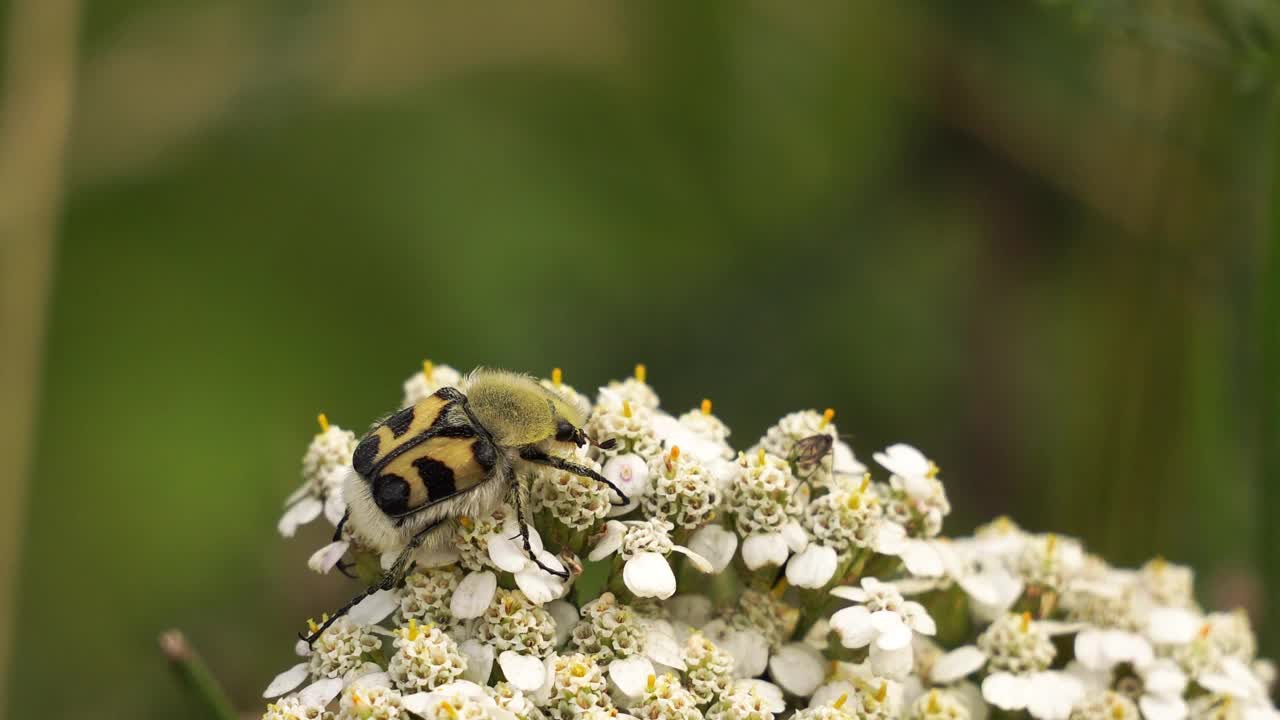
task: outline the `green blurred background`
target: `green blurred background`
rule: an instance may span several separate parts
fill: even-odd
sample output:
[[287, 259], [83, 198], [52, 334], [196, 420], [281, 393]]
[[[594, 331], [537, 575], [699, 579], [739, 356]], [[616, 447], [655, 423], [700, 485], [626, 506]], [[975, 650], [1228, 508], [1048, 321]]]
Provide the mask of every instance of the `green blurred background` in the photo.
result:
[[958, 533], [1005, 512], [1029, 528], [1068, 531], [1119, 564], [1159, 555], [1197, 566], [1204, 601], [1253, 611], [1268, 653], [1280, 652], [1277, 557], [1280, 277], [1270, 270], [1275, 222], [1277, 5], [1269, 0], [865, 2], [551, 2], [11, 0], [0, 3], [5, 68], [0, 143], [5, 453], [0, 499], [8, 511], [0, 557], [0, 655], [8, 654], [0, 705], [12, 717], [176, 717], [191, 711], [155, 647], [160, 629], [183, 627], [243, 710], [260, 712], [259, 690], [287, 664], [300, 621], [348, 595], [348, 585], [309, 574], [303, 562], [326, 535], [318, 524], [283, 542], [274, 526], [319, 412], [356, 429], [399, 402], [400, 384], [426, 357], [464, 369], [483, 363], [545, 374], [555, 365], [580, 389], [592, 389], [643, 361], [666, 406], [678, 412], [709, 396], [744, 446], [787, 410], [832, 406], [859, 455], [907, 439], [939, 460], [955, 509], [947, 528]]

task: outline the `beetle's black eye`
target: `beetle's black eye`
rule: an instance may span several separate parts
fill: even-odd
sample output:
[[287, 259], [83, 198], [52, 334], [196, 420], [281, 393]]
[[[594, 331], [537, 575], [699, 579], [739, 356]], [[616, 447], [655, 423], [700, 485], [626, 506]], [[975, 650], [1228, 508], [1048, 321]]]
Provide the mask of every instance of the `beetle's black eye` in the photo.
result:
[[578, 439], [578, 433], [576, 428], [566, 420], [560, 419], [557, 424], [555, 440], [562, 442], [575, 442], [582, 444]]

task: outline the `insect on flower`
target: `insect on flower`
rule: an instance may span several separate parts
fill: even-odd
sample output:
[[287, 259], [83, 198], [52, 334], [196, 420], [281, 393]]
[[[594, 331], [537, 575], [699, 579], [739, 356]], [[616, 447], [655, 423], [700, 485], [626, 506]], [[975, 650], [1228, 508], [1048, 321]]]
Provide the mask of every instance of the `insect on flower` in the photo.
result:
[[513, 496], [523, 548], [543, 571], [566, 578], [567, 572], [545, 566], [533, 551], [521, 499], [528, 490], [520, 486], [515, 468], [521, 463], [546, 465], [609, 485], [624, 505], [629, 499], [617, 486], [592, 469], [558, 455], [555, 451], [568, 445], [582, 446], [588, 443], [609, 450], [613, 443], [597, 444], [581, 429], [586, 420], [582, 412], [526, 375], [491, 369], [477, 369], [466, 379], [462, 390], [447, 386], [376, 424], [358, 443], [352, 457], [353, 472], [346, 478], [343, 490], [348, 509], [334, 537], [339, 537], [347, 521], [356, 533], [382, 551], [399, 550], [395, 560], [379, 582], [351, 600], [303, 640], [313, 643], [328, 626], [369, 595], [395, 586], [421, 545], [449, 535], [441, 532], [463, 517], [489, 515], [508, 495]]

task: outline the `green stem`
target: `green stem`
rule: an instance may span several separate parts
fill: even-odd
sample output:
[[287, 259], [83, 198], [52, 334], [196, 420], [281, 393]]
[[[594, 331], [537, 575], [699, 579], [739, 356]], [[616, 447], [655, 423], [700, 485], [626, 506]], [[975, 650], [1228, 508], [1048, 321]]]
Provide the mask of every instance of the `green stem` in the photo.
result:
[[160, 636], [159, 643], [162, 651], [168, 659], [186, 689], [204, 709], [204, 716], [218, 720], [238, 720], [238, 716], [225, 692], [198, 654], [191, 648], [183, 634], [177, 630], [168, 630]]

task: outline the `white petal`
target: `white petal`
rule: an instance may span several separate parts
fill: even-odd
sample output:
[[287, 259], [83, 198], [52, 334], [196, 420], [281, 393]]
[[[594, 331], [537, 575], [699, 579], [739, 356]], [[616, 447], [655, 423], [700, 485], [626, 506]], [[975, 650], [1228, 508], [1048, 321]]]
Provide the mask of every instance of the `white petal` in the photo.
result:
[[273, 698], [289, 692], [296, 688], [309, 676], [309, 664], [304, 662], [295, 665], [275, 677], [263, 693], [264, 698]]
[[854, 453], [848, 444], [841, 440], [835, 440], [833, 451], [833, 471], [838, 474], [860, 477], [867, 472], [867, 467], [862, 463], [856, 460]]
[[334, 491], [329, 493], [324, 502], [324, 513], [327, 521], [332, 525], [336, 527], [341, 521], [347, 510], [347, 505], [343, 493], [339, 491]]
[[910, 674], [913, 666], [913, 649], [909, 641], [900, 647], [888, 648], [882, 648], [878, 643], [871, 646], [869, 653], [870, 666], [876, 675], [896, 680], [902, 680]]
[[784, 524], [781, 529], [781, 533], [788, 548], [792, 553], [799, 552], [805, 549], [809, 542], [809, 538], [803, 527], [796, 521], [792, 520]]
[[765, 671], [767, 664], [769, 652], [769, 645], [767, 639], [759, 632], [752, 630], [732, 630], [719, 646], [734, 658], [733, 676], [739, 678], [756, 677]]
[[348, 683], [342, 688], [387, 688], [392, 687], [392, 677], [387, 673], [375, 662], [365, 662], [353, 670], [349, 670], [341, 677]]
[[544, 546], [538, 531], [533, 525], [526, 525], [526, 527], [530, 541], [530, 546], [534, 555], [538, 555], [544, 551]]
[[492, 670], [492, 666], [495, 660], [495, 651], [493, 647], [476, 640], [467, 640], [459, 644], [459, 650], [467, 659], [467, 670], [462, 674], [464, 678], [473, 682], [487, 684]]
[[983, 667], [987, 660], [986, 654], [973, 645], [966, 645], [955, 649], [939, 657], [933, 664], [929, 678], [933, 684], [949, 684], [975, 672]]
[[876, 645], [883, 650], [897, 650], [911, 643], [912, 631], [904, 622], [901, 616], [895, 612], [884, 610], [872, 613], [869, 618], [870, 623], [876, 630], [878, 634]]
[[279, 520], [277, 527], [280, 534], [285, 537], [293, 537], [299, 526], [309, 523], [319, 515], [323, 509], [323, 503], [317, 498], [313, 496], [307, 496], [298, 501], [287, 509]]
[[810, 699], [808, 707], [813, 708], [833, 705], [841, 695], [846, 696], [846, 701], [857, 696], [858, 690], [851, 682], [844, 680], [835, 680], [818, 688]]
[[981, 686], [983, 698], [993, 705], [1004, 710], [1019, 710], [1024, 708], [1028, 705], [1029, 684], [1023, 676], [1019, 676], [1004, 672], [997, 672], [989, 675], [984, 679]]
[[425, 569], [447, 566], [458, 562], [460, 556], [456, 548], [450, 545], [443, 547], [426, 547], [420, 548], [414, 557], [414, 561], [418, 568]]
[[335, 541], [321, 548], [311, 555], [307, 563], [309, 568], [318, 573], [325, 574], [338, 563], [346, 552], [350, 544], [348, 541]]
[[1242, 700], [1250, 700], [1265, 695], [1265, 691], [1249, 668], [1236, 658], [1228, 657], [1223, 659], [1215, 670], [1202, 673], [1197, 677], [1197, 682], [1206, 689], [1218, 694], [1230, 696]]
[[715, 573], [720, 573], [729, 565], [737, 548], [738, 540], [736, 534], [718, 525], [707, 525], [695, 532], [689, 541], [689, 549], [697, 553], [708, 560]]
[[344, 683], [343, 678], [327, 678], [316, 681], [304, 688], [299, 692], [297, 697], [303, 704], [323, 707], [327, 705], [342, 692]]
[[1112, 664], [1107, 657], [1103, 647], [1104, 631], [1093, 629], [1080, 632], [1076, 637], [1074, 643], [1074, 651], [1076, 659], [1085, 667], [1091, 670], [1111, 669]]
[[976, 604], [981, 605], [987, 618], [1002, 614], [1011, 607], [1024, 591], [1021, 579], [1002, 569], [997, 569], [960, 577], [957, 582]]
[[579, 611], [573, 604], [563, 600], [556, 600], [547, 604], [546, 608], [556, 622], [556, 647], [562, 647], [569, 640], [572, 635], [573, 628], [579, 619]]
[[868, 596], [866, 591], [860, 588], [852, 586], [837, 586], [829, 591], [831, 595], [854, 602], [866, 602]]
[[670, 626], [656, 621], [646, 622], [645, 647], [645, 655], [657, 663], [680, 670], [684, 670], [683, 647], [675, 638]]
[[360, 626], [376, 625], [400, 607], [399, 599], [395, 591], [382, 589], [370, 595], [352, 607], [348, 614], [349, 621]]
[[748, 569], [755, 570], [768, 565], [782, 565], [788, 557], [789, 549], [781, 533], [759, 533], [750, 536], [743, 541], [742, 548], [742, 558]]
[[463, 620], [478, 617], [488, 608], [496, 592], [497, 582], [496, 574], [489, 571], [471, 572], [459, 583], [450, 600], [450, 610], [454, 617]]
[[804, 588], [822, 588], [831, 580], [837, 566], [837, 554], [834, 549], [816, 544], [811, 544], [791, 559], [786, 566], [786, 576], [789, 583], [794, 586]]
[[648, 464], [643, 458], [635, 454], [622, 454], [609, 459], [602, 468], [601, 473], [604, 477], [612, 482], [628, 496], [629, 500], [634, 500], [647, 495], [650, 489], [650, 476]]
[[937, 631], [936, 623], [920, 603], [912, 601], [906, 601], [903, 606], [906, 624], [914, 631], [932, 637]]
[[906, 540], [898, 554], [901, 558], [907, 570], [914, 575], [924, 577], [937, 577], [943, 575], [945, 569], [941, 556], [930, 541], [916, 539]]
[[[531, 562], [527, 569], [514, 575], [516, 584], [529, 600], [536, 604], [545, 604], [562, 596], [564, 592], [564, 582], [559, 577], [546, 572]], [[538, 558], [547, 566], [562, 571], [564, 567], [558, 558], [543, 550]]]
[[1166, 698], [1181, 697], [1189, 680], [1174, 660], [1166, 659], [1159, 659], [1140, 669], [1143, 680], [1143, 686], [1146, 692]]
[[487, 551], [490, 559], [496, 567], [506, 572], [517, 573], [525, 569], [527, 565], [531, 565], [530, 558], [525, 552], [522, 546], [503, 533], [492, 533], [487, 540]]
[[907, 537], [905, 527], [895, 522], [885, 520], [880, 522], [876, 528], [873, 549], [877, 552], [887, 555], [899, 555], [906, 541]]
[[509, 650], [501, 653], [498, 657], [498, 662], [504, 676], [511, 685], [524, 692], [532, 692], [541, 688], [545, 680], [545, 669], [543, 661], [535, 656], [519, 654], [514, 651]]
[[1153, 643], [1158, 644], [1180, 645], [1191, 641], [1195, 636], [1201, 624], [1199, 616], [1195, 613], [1189, 610], [1181, 608], [1153, 608], [1148, 615], [1147, 635]]
[[661, 599], [669, 598], [675, 593], [676, 581], [673, 573], [664, 556], [655, 552], [640, 552], [625, 563], [623, 574], [624, 582], [629, 590], [638, 597], [655, 597]]
[[802, 643], [790, 643], [780, 648], [769, 660], [769, 668], [772, 678], [784, 689], [791, 694], [807, 698], [820, 686], [825, 678], [827, 665], [821, 652], [816, 649]]
[[685, 555], [689, 560], [691, 565], [699, 572], [706, 574], [711, 574], [715, 571], [710, 561], [698, 553], [686, 547], [678, 545], [672, 545], [672, 551]]
[[1170, 697], [1163, 697], [1147, 694], [1139, 698], [1139, 706], [1144, 720], [1183, 720], [1188, 714], [1187, 704], [1180, 696]]
[[831, 616], [830, 621], [831, 627], [841, 635], [841, 644], [848, 648], [857, 648], [864, 647], [877, 637], [877, 631], [870, 623], [870, 613], [866, 606], [856, 605], [838, 611]]
[[1075, 704], [1083, 698], [1083, 686], [1077, 679], [1059, 672], [1049, 671], [1032, 674], [1027, 701], [1027, 708], [1031, 715], [1042, 720], [1066, 720]]
[[734, 684], [752, 688], [760, 699], [762, 708], [770, 712], [779, 714], [786, 710], [786, 704], [783, 691], [778, 685], [761, 679], [751, 678], [737, 679]]
[[609, 677], [622, 693], [630, 698], [636, 698], [643, 692], [646, 686], [648, 677], [655, 674], [654, 666], [646, 657], [634, 656], [629, 658], [613, 660], [608, 666]]
[[305, 640], [299, 639], [295, 644], [295, 654], [300, 657], [309, 657], [312, 653], [312, 648]]
[[621, 546], [626, 530], [625, 526], [620, 522], [611, 520], [606, 522], [603, 535], [589, 554], [587, 560], [598, 561], [618, 551]]
[[873, 453], [873, 457], [876, 462], [892, 473], [905, 478], [926, 476], [930, 468], [927, 458], [918, 450], [912, 446], [904, 443], [890, 445], [884, 452]]

